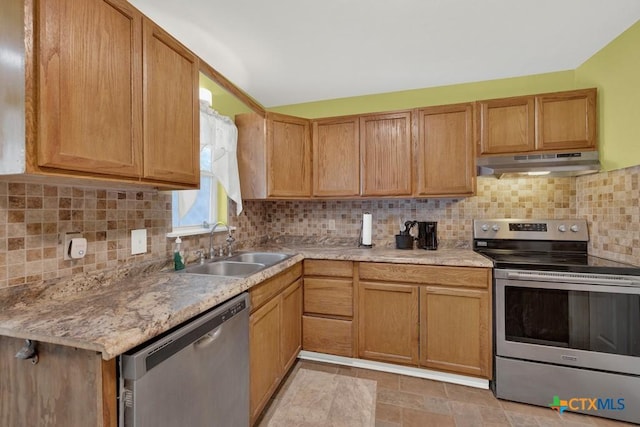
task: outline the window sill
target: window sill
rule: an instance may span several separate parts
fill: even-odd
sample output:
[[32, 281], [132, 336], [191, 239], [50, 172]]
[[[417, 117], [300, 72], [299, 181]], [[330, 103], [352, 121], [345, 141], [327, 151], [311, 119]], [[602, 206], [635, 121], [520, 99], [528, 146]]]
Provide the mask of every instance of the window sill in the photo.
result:
[[[166, 234], [166, 238], [172, 238], [189, 236], [209, 234], [211, 233], [211, 228], [195, 227], [190, 228], [186, 228], [172, 231]], [[215, 233], [227, 233], [228, 229], [232, 231], [236, 230], [236, 226], [227, 227], [229, 226], [220, 226], [216, 229]]]

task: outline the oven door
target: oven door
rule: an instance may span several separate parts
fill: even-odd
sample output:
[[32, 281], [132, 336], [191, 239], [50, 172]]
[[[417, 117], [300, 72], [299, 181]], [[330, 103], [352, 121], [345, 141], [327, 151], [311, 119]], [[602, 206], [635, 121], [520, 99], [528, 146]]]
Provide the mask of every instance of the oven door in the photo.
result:
[[614, 372], [640, 375], [640, 277], [522, 270], [509, 270], [495, 269], [496, 340], [496, 355], [506, 357]]

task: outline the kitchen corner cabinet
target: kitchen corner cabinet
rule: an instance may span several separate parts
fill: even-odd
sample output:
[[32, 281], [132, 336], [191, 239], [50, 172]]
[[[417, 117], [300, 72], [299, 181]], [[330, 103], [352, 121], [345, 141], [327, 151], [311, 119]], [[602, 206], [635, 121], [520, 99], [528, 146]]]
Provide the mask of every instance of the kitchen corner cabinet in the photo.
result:
[[412, 192], [412, 120], [410, 110], [391, 113], [360, 116], [361, 184], [361, 196], [410, 196]]
[[69, 0], [43, 0], [36, 2], [37, 17], [34, 21], [37, 45], [31, 47], [36, 58], [29, 59], [38, 67], [33, 70], [36, 83], [32, 90], [36, 93], [34, 141], [36, 149], [29, 149], [28, 165], [33, 172], [78, 177], [144, 182], [160, 181], [166, 185], [197, 186], [199, 182], [199, 170], [196, 157], [199, 143], [198, 88], [197, 57], [161, 30], [124, 0], [88, 0], [80, 2]]
[[303, 341], [302, 346], [304, 350], [348, 357], [354, 357], [355, 336], [354, 307], [353, 262], [349, 261], [325, 260], [304, 260], [303, 315]]
[[360, 143], [359, 120], [356, 116], [316, 120], [312, 122], [313, 172], [313, 196], [324, 197], [357, 197], [360, 193]]
[[415, 265], [366, 262], [359, 265], [359, 294], [358, 301], [359, 357], [422, 367], [491, 379], [491, 298], [490, 293], [491, 269], [484, 268]]
[[249, 349], [250, 353], [250, 408], [251, 424], [255, 422], [289, 369], [294, 362], [301, 348], [302, 286], [302, 267], [300, 263], [250, 289], [251, 304]]
[[419, 132], [418, 130], [417, 169], [415, 191], [417, 196], [456, 196], [463, 195], [467, 196], [475, 194], [475, 165], [473, 103], [460, 104], [432, 107], [418, 110]]
[[597, 90], [593, 88], [570, 91], [479, 101], [476, 105], [478, 145], [480, 155], [510, 154], [576, 150], [597, 150], [596, 121], [596, 110]]
[[310, 123], [307, 119], [267, 112], [266, 117], [253, 113], [237, 115], [235, 121], [238, 131], [238, 162], [242, 195], [244, 199], [289, 198], [307, 198], [311, 196], [311, 144]]
[[30, 425], [79, 427], [92, 426], [117, 427], [117, 392], [115, 359], [103, 361], [100, 353], [92, 351], [41, 342], [37, 343], [39, 363], [34, 365], [28, 360], [15, 359], [15, 354], [25, 344], [23, 339], [0, 336], [0, 426], [26, 426]]

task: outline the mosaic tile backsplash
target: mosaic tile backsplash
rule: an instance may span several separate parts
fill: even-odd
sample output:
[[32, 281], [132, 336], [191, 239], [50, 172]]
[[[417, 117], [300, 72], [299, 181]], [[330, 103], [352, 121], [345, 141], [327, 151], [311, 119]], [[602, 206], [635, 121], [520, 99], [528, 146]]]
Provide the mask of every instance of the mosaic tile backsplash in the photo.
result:
[[[506, 217], [513, 218], [586, 218], [590, 229], [590, 252], [594, 255], [640, 265], [640, 208], [639, 204], [640, 166], [576, 178], [478, 178], [477, 196], [461, 199], [409, 199], [346, 201], [284, 201], [272, 202], [246, 201], [241, 216], [231, 215], [228, 222], [237, 228], [234, 232], [236, 250], [259, 245], [268, 238], [276, 238], [302, 236], [307, 241], [312, 237], [324, 242], [357, 242], [363, 212], [372, 212], [374, 220], [373, 240], [376, 245], [392, 246], [401, 225], [407, 220], [438, 221], [438, 233], [441, 247], [469, 247], [472, 234], [472, 219], [477, 218]], [[152, 190], [124, 190], [0, 181], [0, 287], [99, 271], [129, 263], [171, 256], [173, 240], [164, 237], [171, 227], [171, 198], [169, 194]], [[83, 260], [63, 261], [61, 235], [78, 230], [89, 242], [88, 254]], [[130, 256], [130, 230], [146, 227], [148, 254]], [[183, 246], [190, 261], [195, 250], [208, 247], [208, 235], [183, 238]], [[214, 246], [224, 245], [224, 233], [215, 236]], [[230, 212], [236, 208], [231, 202]]]
[[[171, 231], [171, 194], [154, 190], [123, 190], [13, 182], [0, 182], [0, 287], [8, 286], [70, 276], [74, 274], [96, 272], [129, 263], [154, 259], [170, 257], [173, 246], [173, 239], [166, 239], [166, 233]], [[263, 209], [259, 203], [246, 202], [245, 211], [240, 217], [232, 216], [229, 223], [238, 227], [234, 235], [238, 241], [252, 243], [260, 239], [255, 236], [264, 234]], [[63, 235], [68, 232], [81, 232], [88, 242], [87, 256], [78, 260], [63, 260]], [[147, 254], [131, 255], [130, 238], [131, 229], [147, 228]], [[190, 248], [198, 248], [200, 238], [184, 238], [187, 254], [191, 256]]]
[[640, 266], [640, 165], [630, 168], [579, 177], [577, 181], [577, 194], [576, 201], [578, 217], [587, 219], [590, 228], [589, 233], [590, 237], [589, 250], [590, 254]]
[[517, 178], [509, 179], [479, 178], [476, 196], [462, 199], [407, 199], [352, 201], [290, 201], [266, 202], [266, 217], [272, 237], [284, 235], [312, 235], [320, 238], [329, 237], [351, 238], [357, 244], [363, 212], [370, 212], [373, 216], [373, 241], [374, 245], [395, 246], [395, 237], [406, 220], [438, 221], [438, 235], [441, 247], [470, 247], [472, 236], [472, 221], [476, 218], [532, 218], [559, 218], [576, 217], [575, 199], [576, 191], [574, 178]]

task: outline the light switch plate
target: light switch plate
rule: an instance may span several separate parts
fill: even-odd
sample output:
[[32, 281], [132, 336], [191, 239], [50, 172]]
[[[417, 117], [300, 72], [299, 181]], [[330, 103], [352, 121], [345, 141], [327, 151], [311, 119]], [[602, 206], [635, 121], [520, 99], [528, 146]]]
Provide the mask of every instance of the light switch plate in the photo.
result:
[[147, 231], [148, 230], [144, 229], [131, 230], [131, 255], [146, 253], [147, 251]]

